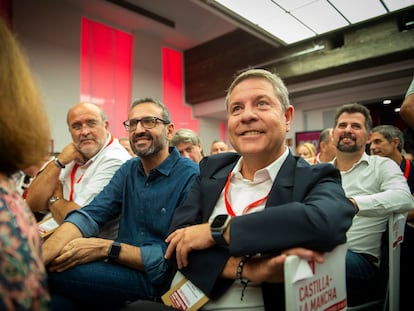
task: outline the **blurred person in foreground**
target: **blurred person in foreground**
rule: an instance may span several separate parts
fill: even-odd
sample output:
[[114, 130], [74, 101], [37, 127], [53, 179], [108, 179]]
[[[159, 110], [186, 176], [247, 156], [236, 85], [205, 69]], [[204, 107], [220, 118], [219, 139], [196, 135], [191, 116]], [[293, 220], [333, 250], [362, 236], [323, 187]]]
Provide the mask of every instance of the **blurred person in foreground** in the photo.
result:
[[405, 97], [400, 109], [400, 115], [405, 122], [413, 129], [414, 129], [414, 78], [413, 78], [410, 85], [406, 92]]
[[48, 310], [50, 298], [47, 287], [47, 278], [41, 255], [41, 243], [35, 218], [28, 206], [19, 193], [11, 176], [18, 171], [23, 170], [42, 161], [47, 156], [50, 139], [50, 132], [48, 120], [39, 94], [26, 61], [17, 42], [5, 23], [0, 19], [0, 99], [1, 103], [0, 124], [0, 265], [1, 272], [0, 283], [0, 310]]
[[[232, 83], [226, 97], [228, 128], [230, 143], [238, 153], [224, 153], [204, 158], [200, 164], [200, 173], [184, 204], [177, 209], [172, 222], [171, 233], [166, 240], [169, 244], [165, 257], [175, 257], [179, 271], [175, 276], [173, 283], [185, 276], [210, 299], [201, 310], [273, 310], [285, 310], [284, 298], [283, 265], [287, 255], [296, 254], [309, 260], [323, 261], [322, 253], [333, 250], [337, 246], [346, 242], [346, 232], [350, 226], [355, 210], [342, 189], [339, 171], [330, 164], [309, 165], [300, 157], [293, 156], [285, 143], [287, 133], [290, 129], [295, 110], [289, 101], [287, 88], [277, 75], [263, 69], [252, 69], [239, 74]], [[137, 302], [129, 307], [134, 307], [141, 304]], [[159, 305], [160, 310], [167, 307]]]

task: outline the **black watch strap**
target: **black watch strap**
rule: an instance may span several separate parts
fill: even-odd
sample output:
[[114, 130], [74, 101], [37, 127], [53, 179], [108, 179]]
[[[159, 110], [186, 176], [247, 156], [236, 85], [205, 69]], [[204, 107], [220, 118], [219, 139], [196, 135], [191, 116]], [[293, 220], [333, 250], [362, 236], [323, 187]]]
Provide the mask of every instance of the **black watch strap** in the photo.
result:
[[227, 246], [226, 240], [224, 239], [223, 232], [212, 231], [211, 233], [214, 240], [218, 246]]
[[120, 242], [116, 241], [114, 241], [110, 246], [108, 250], [107, 259], [108, 262], [113, 262], [117, 260], [119, 256], [121, 250], [121, 246]]

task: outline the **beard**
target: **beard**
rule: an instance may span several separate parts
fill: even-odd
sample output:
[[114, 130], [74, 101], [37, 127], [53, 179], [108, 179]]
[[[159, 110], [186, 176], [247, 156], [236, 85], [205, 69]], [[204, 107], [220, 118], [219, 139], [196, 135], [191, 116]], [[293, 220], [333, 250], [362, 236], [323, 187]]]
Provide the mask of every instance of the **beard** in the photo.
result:
[[[162, 132], [162, 135], [156, 136], [155, 137], [150, 134], [146, 132], [141, 134], [138, 134], [133, 137], [133, 142], [131, 145], [131, 147], [135, 154], [140, 157], [143, 158], [149, 157], [160, 152], [160, 151], [164, 149], [168, 142], [166, 136], [166, 129], [165, 126]], [[152, 143], [149, 147], [144, 149], [140, 148], [138, 149], [135, 144], [136, 139], [140, 137], [145, 137], [152, 141]]]
[[[336, 146], [337, 150], [338, 150], [345, 153], [352, 153], [361, 150], [362, 146], [359, 146], [355, 137], [351, 136], [343, 135], [345, 136], [341, 136]], [[354, 141], [354, 144], [352, 145], [346, 145], [341, 143], [344, 138], [350, 139]]]

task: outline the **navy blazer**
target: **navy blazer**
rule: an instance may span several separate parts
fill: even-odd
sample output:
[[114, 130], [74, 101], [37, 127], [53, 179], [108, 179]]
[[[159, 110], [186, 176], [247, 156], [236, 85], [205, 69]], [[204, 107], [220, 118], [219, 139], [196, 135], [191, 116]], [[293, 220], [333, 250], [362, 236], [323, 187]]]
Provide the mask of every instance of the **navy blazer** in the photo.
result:
[[[346, 232], [351, 225], [355, 210], [354, 206], [346, 197], [342, 187], [340, 173], [332, 164], [326, 163], [311, 166], [302, 159], [289, 153], [274, 182], [263, 211], [232, 218], [230, 233], [230, 246], [226, 248], [216, 246], [202, 251], [192, 251], [189, 255], [189, 265], [180, 271], [210, 298], [216, 300], [234, 281], [219, 277], [229, 257], [260, 253], [279, 254], [284, 250], [295, 247], [301, 247], [323, 252], [330, 251], [338, 245], [346, 242]], [[207, 222], [224, 187], [228, 176], [241, 156], [236, 153], [222, 153], [213, 156], [205, 157], [200, 163], [200, 175], [196, 180], [185, 202], [176, 211], [173, 218], [170, 231], [183, 227]], [[284, 295], [283, 284], [262, 283], [262, 288], [266, 310], [284, 310]]]

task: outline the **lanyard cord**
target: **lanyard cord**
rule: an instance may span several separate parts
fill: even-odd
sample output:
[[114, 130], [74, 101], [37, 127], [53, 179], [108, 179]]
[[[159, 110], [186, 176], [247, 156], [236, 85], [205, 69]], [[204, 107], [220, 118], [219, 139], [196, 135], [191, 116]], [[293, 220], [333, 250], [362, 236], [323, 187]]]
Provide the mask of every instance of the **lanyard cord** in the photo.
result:
[[[224, 192], [224, 197], [226, 209], [229, 215], [233, 217], [236, 216], [232, 207], [228, 199], [228, 192], [232, 175], [231, 171], [227, 179]], [[248, 211], [249, 210], [261, 204], [265, 201], [266, 201], [269, 195], [268, 193], [267, 195], [262, 198], [251, 203], [244, 208], [242, 213], [243, 215], [247, 213]]]
[[406, 180], [408, 180], [409, 172], [410, 172], [411, 164], [409, 160], [407, 158], [406, 160], [405, 158], [406, 164], [404, 172], [404, 176]]
[[[79, 167], [79, 163], [75, 163], [71, 171], [70, 178], [70, 189], [68, 201], [73, 201], [74, 190], [75, 178], [76, 172]], [[114, 139], [112, 135], [110, 133], [111, 137], [110, 140], [104, 148], [108, 147], [113, 141]], [[82, 179], [85, 173], [83, 173], [78, 179], [76, 182], [78, 185]]]

